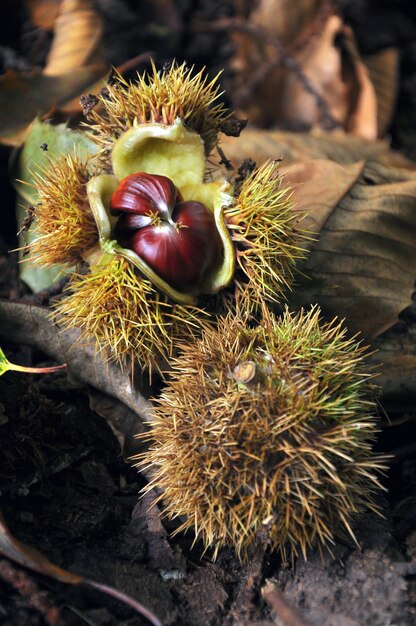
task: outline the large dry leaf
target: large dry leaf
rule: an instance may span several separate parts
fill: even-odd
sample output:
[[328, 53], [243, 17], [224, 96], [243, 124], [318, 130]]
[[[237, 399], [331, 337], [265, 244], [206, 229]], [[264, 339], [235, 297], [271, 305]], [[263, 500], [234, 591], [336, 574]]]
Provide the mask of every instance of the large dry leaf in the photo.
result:
[[[355, 183], [363, 171], [365, 162], [361, 161], [351, 164], [339, 165], [327, 160], [316, 159], [311, 161], [302, 162], [282, 169], [282, 173], [285, 183], [293, 189], [292, 198], [295, 204], [295, 209], [304, 215], [302, 222], [302, 228], [311, 233], [314, 238], [318, 236], [325, 224], [330, 214]], [[313, 248], [312, 242], [309, 247]]]
[[387, 165], [412, 169], [416, 169], [416, 163], [407, 159], [399, 153], [391, 150], [387, 142], [383, 141], [368, 141], [349, 135], [338, 135], [322, 132], [318, 134], [298, 133], [250, 128], [246, 128], [237, 141], [231, 137], [224, 137], [222, 147], [226, 155], [235, 167], [239, 166], [244, 158], [249, 157], [259, 163], [269, 159], [276, 159], [283, 158], [283, 164], [314, 159], [329, 159], [340, 164], [346, 164], [369, 159], [378, 161]]
[[43, 116], [55, 108], [71, 100], [75, 95], [79, 95], [100, 79], [104, 77], [109, 69], [103, 65], [92, 65], [58, 76], [46, 76], [37, 70], [30, 73], [19, 73], [9, 70], [5, 75], [0, 77], [0, 142], [9, 145], [17, 146], [21, 144], [24, 133], [29, 124], [38, 116]]
[[[343, 166], [327, 161], [315, 161], [292, 166], [285, 174], [285, 181], [294, 188], [293, 198], [297, 209], [311, 213], [304, 223], [318, 238], [301, 269], [306, 277], [296, 289], [290, 303], [297, 306], [318, 303], [329, 317], [338, 316], [345, 319], [351, 332], [360, 332], [367, 337], [377, 336], [397, 322], [399, 314], [412, 302], [416, 273], [416, 174], [405, 170], [389, 168], [373, 162]], [[340, 191], [344, 194], [339, 200]]]

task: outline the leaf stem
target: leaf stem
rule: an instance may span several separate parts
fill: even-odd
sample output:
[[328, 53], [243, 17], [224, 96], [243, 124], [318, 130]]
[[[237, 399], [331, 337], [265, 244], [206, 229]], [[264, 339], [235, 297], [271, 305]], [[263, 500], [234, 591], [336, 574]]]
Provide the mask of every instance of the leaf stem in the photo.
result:
[[14, 364], [9, 364], [8, 369], [14, 371], [26, 373], [41, 374], [47, 373], [51, 373], [65, 369], [67, 367], [66, 363], [64, 364], [55, 366], [47, 367], [31, 367], [21, 366]]

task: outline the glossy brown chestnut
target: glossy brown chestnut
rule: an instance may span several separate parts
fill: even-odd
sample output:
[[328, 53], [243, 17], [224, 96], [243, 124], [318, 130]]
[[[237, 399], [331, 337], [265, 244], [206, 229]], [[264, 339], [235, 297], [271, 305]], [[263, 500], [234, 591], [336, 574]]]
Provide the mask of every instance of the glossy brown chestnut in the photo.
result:
[[119, 216], [113, 232], [120, 246], [133, 250], [159, 276], [170, 285], [180, 291], [195, 291], [211, 268], [220, 260], [222, 246], [213, 214], [204, 204], [194, 201], [183, 201], [173, 182], [165, 176], [137, 173], [124, 178], [112, 196], [111, 213]]

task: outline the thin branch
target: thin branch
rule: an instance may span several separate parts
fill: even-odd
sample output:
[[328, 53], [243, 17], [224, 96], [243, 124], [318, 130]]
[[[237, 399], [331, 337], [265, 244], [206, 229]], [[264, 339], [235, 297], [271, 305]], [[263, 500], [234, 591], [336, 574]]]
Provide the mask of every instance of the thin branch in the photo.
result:
[[27, 605], [35, 609], [39, 612], [50, 626], [64, 626], [64, 622], [60, 615], [58, 607], [54, 606], [47, 591], [41, 591], [36, 583], [32, 579], [29, 574], [6, 559], [0, 559], [0, 577], [14, 588], [25, 600]]
[[315, 99], [319, 110], [321, 114], [324, 127], [328, 130], [341, 127], [341, 123], [334, 118], [325, 99], [318, 92], [313, 84], [303, 71], [299, 64], [278, 38], [268, 33], [263, 27], [253, 24], [245, 22], [238, 18], [224, 18], [210, 24], [196, 25], [196, 30], [233, 31], [245, 33], [273, 47], [277, 53], [277, 57], [265, 62], [253, 75], [246, 83], [240, 91], [240, 98], [244, 91], [243, 98], [246, 98], [248, 93], [253, 91], [260, 83], [265, 81], [270, 71], [281, 65], [282, 65], [292, 72], [307, 92], [311, 94]]

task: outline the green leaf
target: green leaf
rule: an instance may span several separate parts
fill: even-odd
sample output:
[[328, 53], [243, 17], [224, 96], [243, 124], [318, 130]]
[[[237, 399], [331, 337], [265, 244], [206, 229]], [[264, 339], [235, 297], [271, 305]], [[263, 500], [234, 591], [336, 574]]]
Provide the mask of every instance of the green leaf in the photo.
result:
[[[17, 223], [21, 224], [25, 216], [27, 203], [35, 205], [39, 199], [34, 183], [34, 173], [42, 170], [63, 153], [74, 152], [75, 148], [82, 158], [95, 153], [97, 149], [96, 145], [83, 133], [69, 129], [65, 123], [54, 126], [36, 119], [32, 125], [24, 147], [20, 151], [15, 153], [11, 168], [13, 184], [19, 196], [17, 207]], [[58, 266], [51, 268], [41, 268], [33, 264], [29, 260], [25, 260], [20, 266], [20, 278], [35, 292], [48, 287], [62, 276], [62, 267]], [[30, 230], [19, 237], [19, 247], [23, 247], [32, 241], [34, 233]], [[47, 150], [40, 148], [46, 144]]]
[[[37, 190], [33, 187], [34, 181], [33, 173], [45, 168], [51, 159], [53, 161], [62, 154], [72, 152], [76, 149], [81, 157], [93, 154], [97, 151], [97, 147], [88, 137], [85, 133], [69, 129], [66, 124], [52, 125], [35, 119], [31, 126], [26, 142], [18, 154], [16, 167], [12, 167], [12, 182], [18, 194], [29, 203], [35, 204], [38, 200]], [[46, 144], [47, 150], [41, 149]]]
[[11, 369], [11, 365], [4, 354], [3, 350], [0, 347], [0, 376], [2, 375]]
[[31, 374], [37, 374], [50, 373], [58, 371], [66, 368], [66, 364], [56, 366], [36, 368], [32, 367], [20, 366], [9, 362], [3, 351], [0, 346], [0, 376], [4, 374], [8, 371], [13, 371]]

